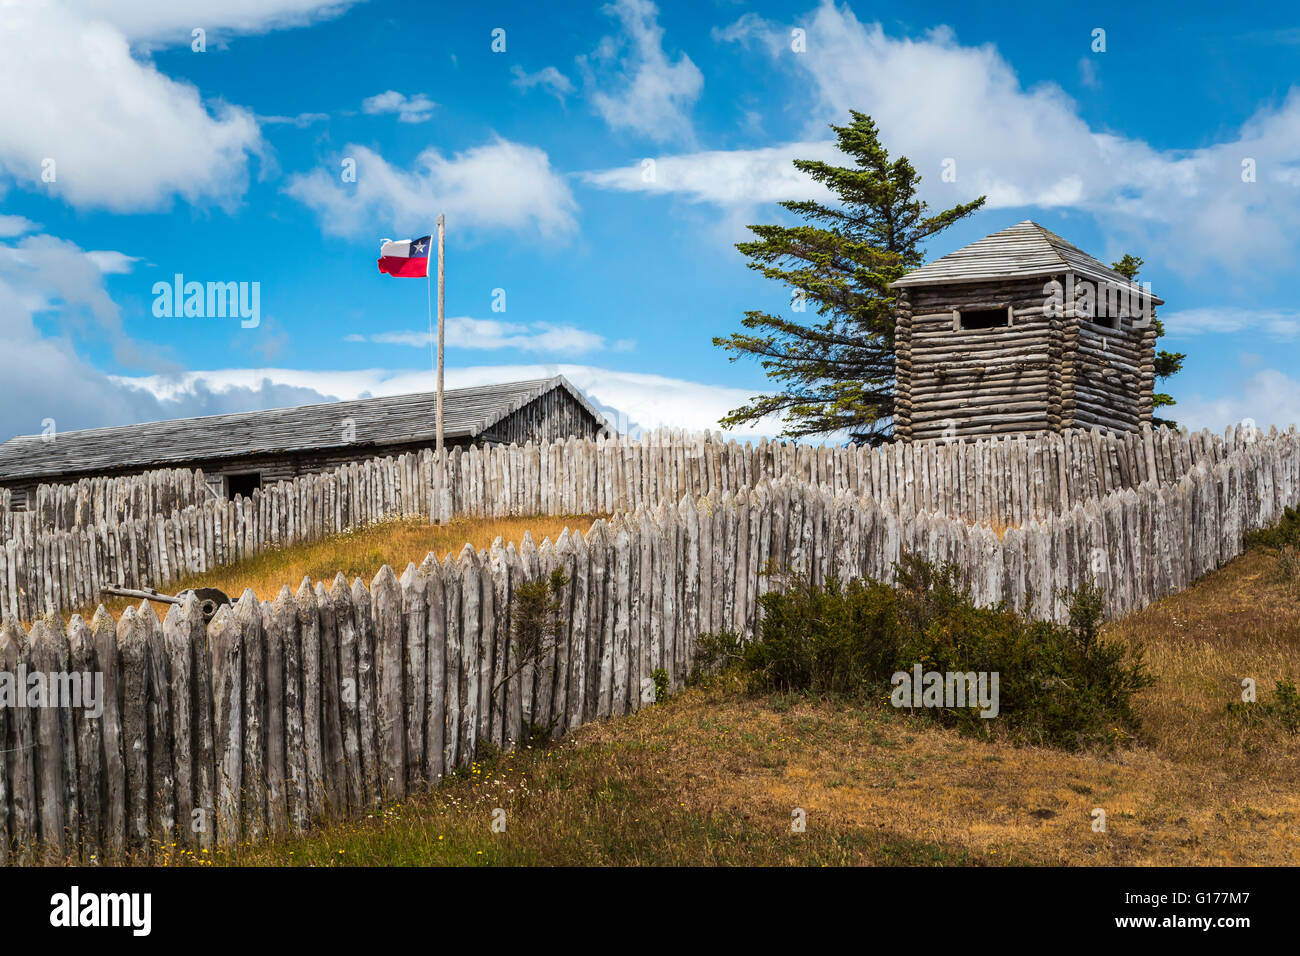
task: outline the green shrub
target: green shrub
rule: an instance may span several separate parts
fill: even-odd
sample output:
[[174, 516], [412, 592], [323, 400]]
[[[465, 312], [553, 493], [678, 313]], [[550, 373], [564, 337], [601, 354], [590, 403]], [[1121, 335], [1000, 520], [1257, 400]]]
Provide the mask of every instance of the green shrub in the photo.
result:
[[1271, 711], [1283, 728], [1292, 735], [1300, 734], [1300, 694], [1294, 681], [1286, 680], [1279, 680], [1276, 685], [1275, 696], [1269, 703]]
[[[493, 697], [502, 686], [531, 665], [542, 679], [548, 679], [551, 673], [552, 653], [565, 636], [567, 621], [564, 615], [564, 589], [569, 583], [567, 576], [557, 567], [548, 576], [521, 583], [516, 588], [510, 604], [511, 636], [511, 665], [490, 691]], [[546, 746], [551, 739], [560, 719], [558, 715], [545, 724], [528, 723], [523, 729], [523, 741], [536, 746]]]
[[670, 678], [666, 669], [661, 667], [653, 670], [650, 676], [653, 682], [655, 696], [654, 703], [661, 703], [669, 697]]
[[913, 555], [905, 555], [896, 568], [896, 586], [872, 580], [828, 581], [823, 587], [791, 582], [760, 597], [761, 621], [754, 639], [744, 644], [731, 634], [710, 635], [698, 643], [697, 671], [738, 665], [753, 692], [802, 692], [882, 700], [890, 697], [895, 672], [923, 671], [998, 674], [998, 717], [982, 718], [977, 707], [920, 708], [927, 717], [985, 736], [1002, 727], [1018, 740], [1073, 749], [1115, 742], [1137, 731], [1138, 721], [1132, 709], [1133, 695], [1154, 681], [1145, 669], [1141, 651], [1100, 637], [1101, 595], [1091, 584], [1066, 597], [1071, 609], [1069, 626], [1030, 620], [1004, 607], [976, 608], [955, 564], [937, 567]]
[[1266, 726], [1279, 727], [1287, 733], [1293, 735], [1300, 734], [1300, 692], [1295, 681], [1287, 679], [1278, 679], [1272, 697], [1254, 702], [1232, 701], [1228, 706], [1228, 711], [1239, 716], [1250, 726], [1256, 728]]
[[707, 674], [717, 672], [739, 664], [744, 660], [745, 648], [743, 640], [732, 631], [725, 630], [715, 634], [711, 633], [702, 634], [697, 637], [688, 682], [694, 684]]
[[1278, 559], [1276, 576], [1286, 588], [1289, 594], [1294, 595], [1300, 592], [1300, 546], [1283, 545], [1278, 551]]
[[1291, 507], [1286, 507], [1281, 521], [1273, 527], [1249, 532], [1245, 535], [1245, 544], [1249, 547], [1263, 547], [1282, 548], [1287, 546], [1300, 547], [1300, 511]]

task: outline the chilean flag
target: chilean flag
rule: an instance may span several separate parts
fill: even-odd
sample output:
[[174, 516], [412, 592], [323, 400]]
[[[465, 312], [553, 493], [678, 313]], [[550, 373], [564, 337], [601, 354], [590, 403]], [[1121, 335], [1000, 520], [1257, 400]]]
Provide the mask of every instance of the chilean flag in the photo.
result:
[[427, 277], [431, 243], [430, 235], [416, 239], [397, 241], [387, 239], [382, 242], [378, 267], [380, 272], [396, 277]]

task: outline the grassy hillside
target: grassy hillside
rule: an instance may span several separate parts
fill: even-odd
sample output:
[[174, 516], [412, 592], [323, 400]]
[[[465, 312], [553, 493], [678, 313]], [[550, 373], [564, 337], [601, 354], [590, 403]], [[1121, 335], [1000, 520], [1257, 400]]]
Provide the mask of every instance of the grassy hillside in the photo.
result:
[[[1184, 592], [1109, 628], [1110, 633], [1144, 645], [1158, 682], [1137, 698], [1143, 726], [1136, 739], [1113, 752], [1080, 753], [982, 742], [886, 707], [786, 695], [751, 697], [726, 675], [632, 716], [586, 727], [560, 744], [510, 755], [490, 755], [447, 785], [359, 823], [340, 824], [289, 842], [241, 849], [201, 863], [271, 865], [509, 864], [1070, 864], [1300, 864], [1300, 738], [1261, 711], [1231, 712], [1242, 677], [1255, 677], [1264, 703], [1273, 698], [1276, 679], [1300, 677], [1300, 609], [1275, 552], [1256, 550]], [[1098, 806], [1107, 813], [1107, 832], [1093, 832], [1091, 813]], [[791, 833], [793, 809], [806, 810], [807, 832]], [[491, 829], [494, 809], [505, 810], [505, 833]]]
[[[259, 599], [273, 600], [286, 583], [295, 591], [304, 576], [329, 583], [340, 570], [350, 580], [358, 576], [368, 585], [384, 563], [392, 566], [399, 576], [410, 561], [419, 565], [430, 551], [439, 556], [458, 554], [467, 542], [477, 549], [489, 548], [496, 536], [518, 544], [528, 530], [539, 545], [546, 536], [554, 541], [565, 527], [586, 530], [594, 519], [584, 516], [531, 516], [493, 519], [457, 518], [443, 525], [431, 525], [426, 519], [401, 519], [384, 522], [319, 541], [264, 553], [205, 573], [189, 575], [167, 585], [166, 593], [174, 593], [186, 588], [215, 587], [237, 600], [246, 588], [252, 588]], [[138, 604], [137, 599], [113, 598], [103, 603], [115, 616], [129, 604]], [[154, 602], [155, 610], [162, 616], [170, 605]], [[80, 609], [83, 615], [95, 611], [93, 607]]]

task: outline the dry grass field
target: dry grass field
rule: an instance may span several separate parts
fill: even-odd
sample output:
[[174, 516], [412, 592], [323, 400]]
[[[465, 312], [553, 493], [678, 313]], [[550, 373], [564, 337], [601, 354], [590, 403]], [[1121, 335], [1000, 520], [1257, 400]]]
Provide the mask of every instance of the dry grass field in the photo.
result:
[[[1189, 589], [1110, 627], [1111, 633], [1145, 645], [1158, 683], [1138, 696], [1143, 728], [1137, 739], [1112, 752], [1080, 753], [979, 741], [880, 705], [745, 693], [725, 675], [629, 717], [590, 726], [552, 747], [489, 755], [441, 788], [358, 822], [335, 825], [289, 842], [243, 848], [200, 863], [270, 865], [608, 864], [1199, 865], [1300, 864], [1300, 739], [1270, 721], [1247, 720], [1226, 707], [1239, 698], [1241, 678], [1254, 677], [1265, 700], [1279, 678], [1300, 676], [1300, 609], [1271, 552], [1252, 552]], [[791, 832], [794, 808], [806, 811], [806, 832]], [[1106, 810], [1106, 832], [1093, 831], [1093, 808]], [[492, 831], [493, 810], [504, 809], [505, 832]]]
[[[527, 530], [538, 544], [548, 536], [554, 541], [565, 527], [586, 531], [594, 519], [586, 516], [530, 516], [492, 519], [458, 518], [443, 525], [432, 525], [426, 520], [417, 518], [388, 521], [312, 543], [269, 552], [201, 574], [189, 575], [168, 585], [166, 594], [189, 588], [216, 587], [236, 601], [247, 587], [252, 589], [260, 600], [273, 600], [285, 584], [296, 591], [304, 576], [329, 584], [340, 570], [350, 580], [358, 576], [368, 585], [384, 563], [391, 565], [399, 576], [411, 561], [418, 566], [431, 551], [440, 557], [458, 554], [467, 542], [477, 549], [487, 549], [498, 536], [518, 546]], [[139, 604], [137, 599], [112, 597], [103, 604], [116, 616], [129, 604]], [[160, 617], [166, 613], [169, 604], [152, 602]], [[83, 615], [94, 613], [95, 607], [79, 609]]]

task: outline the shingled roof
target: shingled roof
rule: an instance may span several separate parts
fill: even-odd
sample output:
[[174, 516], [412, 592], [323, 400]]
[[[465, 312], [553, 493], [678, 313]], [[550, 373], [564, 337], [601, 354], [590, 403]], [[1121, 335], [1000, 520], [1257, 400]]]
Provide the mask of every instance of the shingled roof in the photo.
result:
[[[0, 480], [90, 474], [152, 466], [167, 467], [198, 461], [333, 448], [359, 448], [408, 443], [436, 442], [436, 392], [402, 395], [65, 432], [48, 441], [41, 436], [18, 436], [0, 445]], [[600, 422], [604, 418], [563, 375], [550, 378], [444, 391], [444, 438], [452, 439], [476, 438], [533, 400], [559, 387], [567, 391]], [[350, 418], [355, 425], [355, 441], [344, 441], [344, 422]]]
[[1136, 294], [1147, 296], [1157, 305], [1163, 304], [1163, 300], [1042, 226], [1027, 220], [965, 246], [907, 274], [891, 285], [895, 288], [929, 285], [968, 283], [992, 279], [1047, 276], [1071, 272], [1098, 282], [1114, 284], [1130, 289]]

